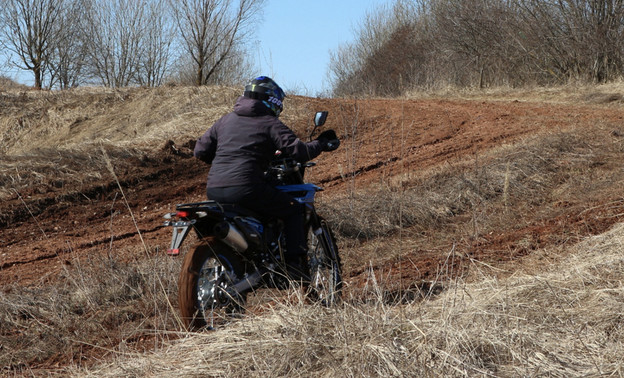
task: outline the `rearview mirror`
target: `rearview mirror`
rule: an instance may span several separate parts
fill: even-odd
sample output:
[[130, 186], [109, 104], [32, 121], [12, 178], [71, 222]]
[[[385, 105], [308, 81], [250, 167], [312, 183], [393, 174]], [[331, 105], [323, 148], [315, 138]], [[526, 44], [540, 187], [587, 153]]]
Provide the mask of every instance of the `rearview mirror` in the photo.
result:
[[325, 124], [328, 115], [328, 111], [320, 111], [318, 112], [317, 112], [314, 119], [314, 123], [316, 127], [319, 127]]

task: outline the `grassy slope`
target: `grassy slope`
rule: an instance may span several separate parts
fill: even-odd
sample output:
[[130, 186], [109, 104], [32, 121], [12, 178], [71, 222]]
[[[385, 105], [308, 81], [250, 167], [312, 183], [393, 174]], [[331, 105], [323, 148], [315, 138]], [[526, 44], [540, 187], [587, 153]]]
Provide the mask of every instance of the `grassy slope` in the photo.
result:
[[[426, 299], [398, 305], [385, 296], [384, 276], [364, 276], [368, 297], [351, 297], [337, 310], [304, 304], [296, 292], [290, 292], [290, 300], [277, 298], [259, 312], [224, 330], [206, 334], [187, 334], [176, 328], [174, 311], [167, 300], [177, 267], [154, 257], [127, 268], [112, 260], [93, 260], [91, 265], [68, 270], [61, 285], [36, 291], [7, 292], [0, 295], [5, 336], [9, 327], [36, 327], [46, 317], [39, 343], [3, 347], [14, 372], [27, 372], [29, 368], [18, 361], [32, 361], [34, 351], [76, 344], [92, 352], [72, 351], [92, 358], [100, 353], [97, 331], [118, 328], [123, 341], [140, 334], [146, 346], [158, 349], [144, 353], [125, 351], [123, 343], [116, 347], [116, 359], [93, 366], [57, 369], [56, 373], [94, 376], [195, 374], [268, 376], [451, 375], [538, 375], [579, 376], [621, 373], [624, 332], [621, 324], [624, 302], [621, 226], [562, 250], [554, 248], [539, 249], [509, 270], [503, 265], [491, 269], [472, 259], [470, 274], [443, 283], [444, 292], [430, 291]], [[165, 88], [155, 90], [91, 91], [53, 94], [53, 100], [41, 93], [5, 92], [0, 126], [2, 159], [0, 166], [6, 196], [11, 186], [27, 186], [47, 175], [78, 180], [79, 165], [71, 167], [72, 162], [90, 158], [93, 144], [103, 144], [116, 151], [127, 151], [129, 146], [148, 149], [166, 139], [192, 137], [228, 108], [237, 91], [219, 98], [217, 89]], [[621, 180], [616, 163], [620, 147], [600, 148], [602, 135], [581, 131], [530, 141], [493, 152], [483, 183], [513, 182], [517, 203], [538, 202], [537, 194], [568, 199], [585, 191], [595, 193], [610, 180]], [[381, 244], [390, 255], [397, 254], [421, 232], [419, 225], [437, 222], [453, 204], [444, 200], [462, 193], [467, 204], [487, 198], [481, 191], [478, 196], [461, 185], [476, 179], [468, 171], [442, 168], [426, 173], [404, 191], [376, 191], [376, 203], [404, 204], [400, 213], [380, 210], [373, 202], [351, 201], [352, 214], [370, 213], [367, 223], [340, 224], [343, 244], [353, 243], [357, 248], [346, 249], [352, 262], [354, 254]], [[617, 102], [619, 87], [574, 91], [538, 91], [520, 96], [524, 98], [554, 101]], [[469, 210], [482, 227], [495, 229], [505, 218], [491, 209], [503, 206], [500, 195], [494, 201]], [[568, 180], [553, 193], [549, 181], [581, 175], [589, 169], [603, 169], [590, 186], [585, 180]], [[288, 122], [302, 128], [309, 113], [304, 101], [294, 100]], [[527, 178], [510, 177], [504, 157], [517, 154], [537, 157], [517, 162]], [[60, 148], [69, 157], [64, 170], [44, 162]], [[21, 96], [30, 96], [44, 104], [54, 101], [56, 107], [20, 108]], [[349, 228], [367, 231], [365, 244], [350, 238]], [[580, 163], [565, 171], [554, 162], [563, 158]], [[607, 166], [591, 166], [597, 150], [604, 154]], [[493, 93], [486, 98], [510, 100], [514, 93]], [[36, 173], [16, 175], [10, 173], [27, 165]], [[119, 319], [124, 317], [149, 319], [130, 324]], [[502, 189], [493, 184], [482, 188], [497, 193]], [[396, 225], [406, 225], [405, 231], [397, 236]], [[43, 120], [35, 127], [24, 122], [35, 119]], [[94, 310], [84, 323], [84, 308]], [[481, 94], [468, 93], [463, 96], [474, 99]], [[116, 308], [116, 312], [95, 311], [104, 308]], [[16, 306], [17, 298], [30, 298]]]

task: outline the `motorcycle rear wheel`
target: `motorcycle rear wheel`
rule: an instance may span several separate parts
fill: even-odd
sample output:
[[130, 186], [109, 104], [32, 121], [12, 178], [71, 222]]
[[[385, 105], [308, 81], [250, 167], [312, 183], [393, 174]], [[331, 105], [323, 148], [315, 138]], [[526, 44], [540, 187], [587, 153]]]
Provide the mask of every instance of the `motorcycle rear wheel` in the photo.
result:
[[207, 326], [210, 330], [217, 324], [222, 324], [231, 320], [235, 315], [243, 312], [248, 292], [237, 293], [232, 295], [226, 291], [228, 287], [239, 281], [244, 274], [244, 264], [234, 251], [219, 241], [211, 239], [198, 242], [185, 257], [179, 277], [178, 294], [179, 309], [185, 326], [190, 330], [197, 330]]
[[332, 232], [325, 220], [319, 217], [318, 221], [312, 223], [308, 229], [308, 255], [311, 277], [310, 283], [308, 288], [310, 296], [324, 305], [329, 306], [336, 304], [340, 301], [342, 293], [341, 263], [334, 237]]

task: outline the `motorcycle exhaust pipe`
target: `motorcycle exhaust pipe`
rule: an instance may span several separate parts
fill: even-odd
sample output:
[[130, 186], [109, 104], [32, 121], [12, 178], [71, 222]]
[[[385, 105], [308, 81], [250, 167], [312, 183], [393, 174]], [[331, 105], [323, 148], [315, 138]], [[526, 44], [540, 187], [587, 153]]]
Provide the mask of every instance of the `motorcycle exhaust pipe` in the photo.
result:
[[229, 246], [238, 252], [243, 252], [247, 250], [249, 245], [242, 233], [235, 227], [231, 224], [225, 221], [215, 224], [213, 231], [216, 237], [217, 237]]

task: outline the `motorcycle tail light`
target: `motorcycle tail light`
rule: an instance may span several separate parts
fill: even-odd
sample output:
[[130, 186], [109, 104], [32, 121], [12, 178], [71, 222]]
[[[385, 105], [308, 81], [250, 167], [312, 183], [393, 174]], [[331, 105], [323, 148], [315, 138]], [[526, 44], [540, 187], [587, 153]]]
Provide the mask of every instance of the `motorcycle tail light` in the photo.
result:
[[186, 211], [178, 211], [176, 215], [183, 218], [188, 217], [189, 213]]

